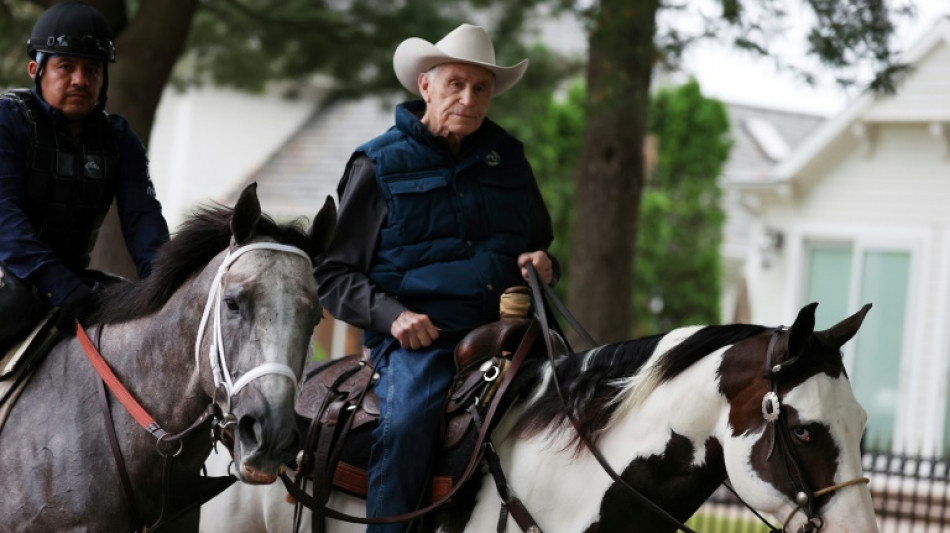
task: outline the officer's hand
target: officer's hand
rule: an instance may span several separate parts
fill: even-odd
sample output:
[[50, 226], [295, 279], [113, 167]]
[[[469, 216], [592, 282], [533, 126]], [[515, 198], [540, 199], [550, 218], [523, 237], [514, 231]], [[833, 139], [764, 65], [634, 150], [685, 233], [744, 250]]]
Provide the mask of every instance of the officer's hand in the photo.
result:
[[74, 334], [76, 329], [76, 321], [82, 322], [93, 309], [94, 297], [98, 284], [96, 288], [90, 288], [85, 285], [80, 285], [71, 292], [60, 307], [56, 325], [57, 329], [62, 333], [69, 335]]
[[529, 278], [527, 267], [528, 264], [532, 264], [536, 271], [541, 282], [549, 286], [552, 281], [554, 273], [553, 270], [553, 264], [550, 258], [546, 252], [541, 250], [533, 252], [520, 254], [517, 260], [518, 265], [521, 269], [523, 278], [528, 282]]
[[439, 336], [438, 330], [431, 321], [427, 315], [414, 313], [408, 310], [402, 312], [393, 323], [391, 327], [391, 334], [400, 343], [401, 347], [415, 350], [421, 348], [430, 346]]

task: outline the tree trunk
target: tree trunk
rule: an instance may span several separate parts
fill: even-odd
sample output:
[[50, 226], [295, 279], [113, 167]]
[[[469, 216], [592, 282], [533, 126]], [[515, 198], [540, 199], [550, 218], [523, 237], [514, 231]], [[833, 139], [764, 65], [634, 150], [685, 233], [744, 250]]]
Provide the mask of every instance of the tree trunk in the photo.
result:
[[[117, 62], [109, 66], [108, 111], [125, 117], [144, 144], [148, 144], [155, 113], [173, 67], [184, 49], [193, 17], [198, 6], [198, 0], [150, 0], [139, 4], [139, 9], [131, 23], [120, 32], [116, 42]], [[98, 241], [92, 255], [92, 267], [132, 278], [136, 278], [136, 271], [125, 245], [114, 204], [101, 229]], [[96, 4], [110, 22], [126, 20], [122, 2], [106, 1]]]
[[587, 115], [582, 152], [575, 176], [575, 223], [571, 240], [569, 301], [573, 311], [599, 342], [612, 342], [629, 338], [632, 331], [633, 264], [641, 196], [644, 179], [643, 148], [652, 71], [655, 55], [654, 41], [659, 0], [601, 0], [595, 26], [591, 35], [587, 79]]

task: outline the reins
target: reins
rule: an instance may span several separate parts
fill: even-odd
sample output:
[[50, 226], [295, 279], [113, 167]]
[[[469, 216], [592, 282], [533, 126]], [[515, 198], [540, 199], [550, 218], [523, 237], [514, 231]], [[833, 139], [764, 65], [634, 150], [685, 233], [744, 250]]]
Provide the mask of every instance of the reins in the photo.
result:
[[[785, 329], [781, 326], [774, 330], [767, 349], [765, 378], [769, 380], [769, 389], [762, 401], [763, 416], [773, 427], [772, 448], [769, 453], [770, 459], [777, 439], [781, 451], [785, 456], [787, 465], [791, 464], [799, 481], [795, 500], [796, 506], [790, 513], [779, 530], [740, 497], [726, 480], [723, 484], [774, 533], [786, 532], [791, 519], [804, 506], [808, 522], [800, 528], [798, 533], [809, 533], [819, 531], [824, 524], [814, 507], [814, 499], [851, 486], [870, 482], [866, 476], [835, 484], [813, 492], [807, 486], [801, 464], [792, 442], [792, 437], [783, 413], [781, 399], [778, 393], [778, 375], [797, 361], [798, 355], [780, 363], [774, 363], [774, 352], [778, 337]], [[579, 429], [578, 424], [565, 399], [557, 379], [553, 379], [554, 387], [566, 410], [566, 415], [585, 445], [607, 474], [630, 494], [670, 524], [687, 533], [696, 533], [634, 488], [614, 471], [586, 433]], [[550, 288], [539, 283], [535, 269], [529, 264], [527, 268], [532, 295], [536, 303], [536, 315], [541, 324], [549, 359], [553, 369], [556, 365], [543, 298], [554, 304], [565, 319], [590, 346], [597, 346], [592, 338], [580, 325]], [[543, 295], [540, 286], [545, 289]]]
[[[544, 296], [541, 291], [537, 273], [530, 263], [526, 266], [529, 274], [528, 280], [535, 303], [535, 313], [540, 323], [548, 357], [554, 373], [552, 381], [556, 392], [565, 408], [565, 416], [571, 423], [580, 438], [592, 455], [611, 479], [637, 500], [661, 518], [681, 531], [692, 533], [697, 533], [681, 522], [640, 492], [620, 476], [609, 464], [606, 459], [586, 432], [582, 431], [561, 389], [556, 374], [557, 365], [551, 341], [551, 333], [544, 306]], [[584, 331], [577, 320], [572, 317], [569, 321], [578, 333], [585, 337], [590, 344], [596, 346], [591, 336]], [[570, 314], [557, 298], [553, 291], [549, 290], [547, 294], [550, 301], [556, 301], [560, 312], [567, 318]]]
[[[91, 341], [82, 325], [76, 322], [76, 334], [85, 354], [100, 378], [97, 382], [98, 393], [110, 449], [119, 474], [122, 487], [129, 504], [131, 516], [136, 523], [146, 523], [135, 501], [132, 484], [118, 442], [105, 388], [107, 387], [142, 428], [156, 438], [156, 450], [166, 463], [165, 472], [170, 459], [178, 456], [183, 449], [183, 439], [211, 420], [213, 426], [222, 420], [222, 415], [216, 403], [212, 402], [200, 416], [182, 432], [171, 434], [162, 428], [118, 379], [95, 345]], [[166, 475], [162, 477], [162, 504], [158, 521], [149, 529], [156, 529], [165, 513], [165, 502], [167, 490]], [[177, 443], [177, 447], [166, 451], [161, 447], [166, 443]], [[98, 331], [100, 336], [104, 327], [100, 325]]]

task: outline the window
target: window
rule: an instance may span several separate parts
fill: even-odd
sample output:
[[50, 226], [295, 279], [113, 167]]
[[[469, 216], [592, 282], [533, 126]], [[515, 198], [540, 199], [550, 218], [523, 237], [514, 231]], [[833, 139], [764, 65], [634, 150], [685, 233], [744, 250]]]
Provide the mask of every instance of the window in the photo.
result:
[[853, 313], [865, 303], [872, 303], [873, 307], [852, 343], [854, 356], [848, 366], [849, 374], [856, 397], [868, 413], [868, 425], [865, 436], [866, 449], [889, 450], [894, 440], [894, 429], [899, 400], [899, 374], [905, 322], [910, 270], [910, 252], [901, 250], [882, 250], [858, 247], [851, 243], [821, 243], [807, 245], [806, 262], [805, 303], [816, 301], [820, 303], [816, 315], [816, 329], [825, 329]]

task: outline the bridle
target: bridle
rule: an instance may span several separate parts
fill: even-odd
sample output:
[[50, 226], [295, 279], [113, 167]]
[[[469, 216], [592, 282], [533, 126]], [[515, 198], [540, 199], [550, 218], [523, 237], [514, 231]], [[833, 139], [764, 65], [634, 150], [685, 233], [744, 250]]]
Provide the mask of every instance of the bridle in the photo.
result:
[[817, 532], [823, 527], [824, 523], [815, 506], [815, 499], [850, 486], [869, 483], [868, 477], [856, 478], [817, 490], [811, 490], [804, 476], [804, 471], [783, 408], [782, 400], [779, 394], [779, 377], [800, 359], [798, 353], [781, 362], [775, 362], [775, 347], [780, 336], [787, 331], [780, 325], [771, 334], [766, 354], [766, 363], [764, 376], [768, 381], [769, 389], [762, 398], [762, 416], [769, 424], [772, 430], [772, 441], [766, 460], [770, 461], [776, 449], [783, 455], [788, 472], [788, 477], [795, 489], [795, 506], [784, 521], [780, 531], [767, 523], [773, 532], [787, 531], [788, 526], [795, 514], [801, 511], [806, 515], [807, 520], [797, 533], [806, 533]]
[[[158, 529], [165, 521], [168, 471], [172, 460], [182, 452], [184, 438], [211, 421], [213, 441], [222, 440], [230, 450], [230, 443], [222, 437], [228, 426], [236, 422], [236, 418], [230, 411], [231, 398], [253, 380], [266, 375], [279, 375], [289, 378], [297, 388], [297, 374], [285, 363], [266, 362], [253, 368], [234, 382], [227, 366], [220, 321], [222, 299], [219, 295], [224, 275], [237, 258], [250, 251], [265, 249], [299, 255], [312, 267], [311, 257], [299, 248], [272, 242], [259, 242], [229, 250], [218, 270], [209, 290], [208, 298], [200, 323], [195, 346], [196, 369], [200, 369], [199, 358], [203, 336], [210, 314], [214, 312], [213, 326], [214, 337], [208, 352], [215, 386], [212, 402], [199, 418], [182, 432], [171, 434], [159, 425], [120, 381], [96, 348], [101, 342], [93, 343], [80, 323], [76, 322], [76, 334], [84, 352], [100, 378], [98, 382], [100, 402], [111, 450], [130, 509], [130, 513], [136, 523], [144, 522], [135, 503], [132, 485], [118, 443], [105, 389], [107, 387], [121, 404], [143, 428], [155, 437], [157, 450], [164, 460], [162, 487], [161, 509], [158, 521], [150, 529]], [[233, 475], [220, 482], [211, 481], [215, 486], [212, 493], [201, 504], [222, 491], [234, 481]], [[217, 398], [219, 391], [225, 393], [222, 402]], [[97, 330], [100, 338], [103, 330], [101, 325]]]
[[212, 339], [208, 354], [214, 382], [214, 402], [220, 406], [225, 419], [222, 429], [236, 421], [230, 410], [231, 399], [253, 380], [268, 375], [281, 375], [291, 380], [296, 390], [298, 384], [296, 372], [286, 364], [273, 362], [265, 362], [246, 372], [235, 382], [228, 367], [221, 327], [221, 305], [223, 298], [219, 297], [219, 293], [223, 287], [223, 278], [233, 263], [246, 252], [263, 249], [295, 254], [302, 257], [312, 266], [311, 257], [297, 247], [270, 242], [259, 242], [250, 244], [228, 251], [212, 282], [200, 323], [195, 344], [195, 363], [198, 368], [203, 337], [209, 318], [213, 312]]

